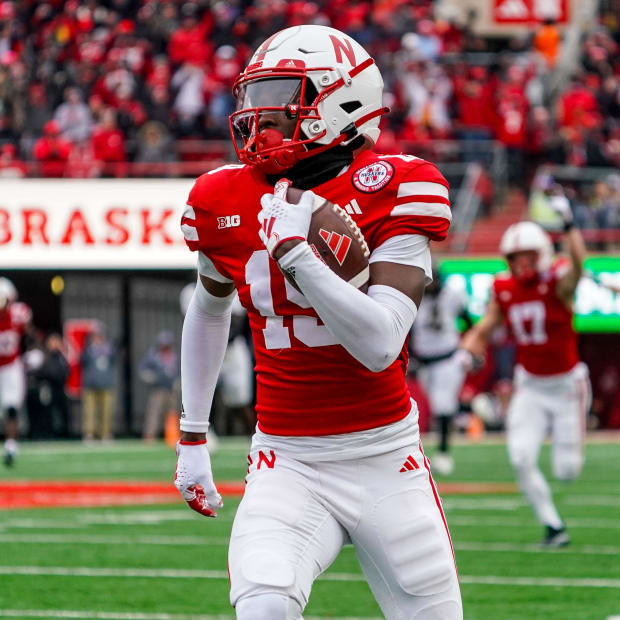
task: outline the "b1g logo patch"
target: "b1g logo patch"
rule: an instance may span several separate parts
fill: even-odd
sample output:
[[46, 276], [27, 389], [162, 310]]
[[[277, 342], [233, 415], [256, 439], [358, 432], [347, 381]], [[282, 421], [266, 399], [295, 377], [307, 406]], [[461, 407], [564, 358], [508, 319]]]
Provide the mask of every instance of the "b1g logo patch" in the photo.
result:
[[389, 162], [383, 161], [379, 161], [361, 168], [354, 172], [351, 178], [352, 184], [360, 191], [366, 193], [372, 193], [382, 189], [392, 180], [394, 173], [394, 168]]

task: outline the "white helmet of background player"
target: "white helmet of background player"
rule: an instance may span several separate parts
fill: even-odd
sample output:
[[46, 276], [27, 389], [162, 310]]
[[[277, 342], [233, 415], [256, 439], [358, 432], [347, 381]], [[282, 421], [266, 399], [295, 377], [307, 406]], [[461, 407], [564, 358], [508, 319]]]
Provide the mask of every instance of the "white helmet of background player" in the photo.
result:
[[11, 281], [4, 277], [0, 277], [0, 312], [6, 309], [10, 303], [14, 302], [17, 298], [17, 291], [15, 287]]
[[[530, 280], [538, 274], [550, 268], [552, 263], [554, 254], [552, 241], [547, 233], [537, 223], [526, 221], [511, 225], [504, 233], [500, 242], [500, 252], [506, 257], [515, 276], [524, 280]], [[517, 254], [521, 252], [536, 252], [536, 257], [533, 266], [533, 273], [515, 273], [512, 262]]]
[[[238, 157], [244, 163], [258, 166], [268, 174], [276, 174], [290, 168], [299, 161], [340, 144], [346, 144], [362, 134], [374, 145], [380, 135], [379, 124], [380, 116], [390, 111], [382, 103], [383, 81], [379, 70], [370, 56], [355, 40], [340, 31], [321, 25], [302, 25], [285, 29], [271, 36], [257, 49], [243, 73], [239, 75], [232, 88], [237, 104], [236, 111], [230, 117], [230, 130]], [[285, 136], [279, 131], [268, 127], [259, 130], [259, 121], [264, 115], [278, 113], [295, 122], [291, 136]]]

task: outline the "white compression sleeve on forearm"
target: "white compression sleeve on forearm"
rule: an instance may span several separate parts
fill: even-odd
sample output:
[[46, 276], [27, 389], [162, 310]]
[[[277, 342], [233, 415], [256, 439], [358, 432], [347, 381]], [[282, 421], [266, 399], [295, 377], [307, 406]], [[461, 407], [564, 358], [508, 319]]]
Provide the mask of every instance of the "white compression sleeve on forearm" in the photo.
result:
[[217, 297], [206, 291], [199, 278], [187, 311], [183, 325], [181, 351], [181, 376], [183, 409], [180, 425], [181, 431], [196, 432], [207, 432], [209, 425], [209, 414], [218, 377], [227, 347], [231, 316], [231, 307], [235, 292], [226, 297]]
[[314, 255], [308, 244], [304, 242], [297, 245], [280, 259], [279, 264], [284, 270], [294, 268], [295, 279], [299, 287], [327, 328], [348, 352], [371, 371], [378, 372], [388, 367], [398, 356], [417, 313], [416, 305], [409, 297], [392, 287], [381, 285], [372, 285], [366, 295], [343, 280]]

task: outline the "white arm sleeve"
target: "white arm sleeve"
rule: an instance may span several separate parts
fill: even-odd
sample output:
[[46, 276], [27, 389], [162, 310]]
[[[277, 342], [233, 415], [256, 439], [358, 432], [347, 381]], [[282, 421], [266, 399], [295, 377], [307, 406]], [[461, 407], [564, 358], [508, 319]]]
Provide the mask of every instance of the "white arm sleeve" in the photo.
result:
[[182, 333], [181, 360], [182, 409], [180, 427], [181, 431], [196, 432], [207, 432], [209, 425], [209, 414], [217, 381], [227, 346], [231, 315], [231, 308], [235, 292], [226, 297], [217, 297], [209, 293], [199, 279], [185, 316]]
[[299, 287], [327, 328], [347, 351], [361, 363], [373, 372], [379, 372], [387, 368], [400, 354], [405, 339], [414, 321], [417, 311], [416, 305], [408, 296], [389, 286], [375, 285], [370, 287], [366, 295], [343, 280], [316, 257], [307, 243], [298, 244], [278, 261], [283, 270], [294, 269], [295, 279]]

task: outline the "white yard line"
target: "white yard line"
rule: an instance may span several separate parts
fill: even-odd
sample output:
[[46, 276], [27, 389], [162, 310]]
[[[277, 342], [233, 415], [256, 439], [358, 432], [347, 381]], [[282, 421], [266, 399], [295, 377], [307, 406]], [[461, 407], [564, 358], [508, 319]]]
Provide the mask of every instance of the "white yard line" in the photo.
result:
[[234, 616], [226, 615], [202, 615], [172, 614], [158, 613], [154, 614], [138, 613], [116, 612], [99, 612], [72, 610], [30, 610], [8, 609], [0, 609], [0, 617], [18, 617], [41, 618], [78, 618], [112, 620], [232, 620]]
[[[9, 575], [38, 576], [107, 577], [194, 579], [229, 579], [227, 571], [206, 570], [115, 568], [17, 566], [0, 566], [0, 574]], [[467, 584], [504, 585], [515, 586], [576, 587], [605, 588], [620, 589], [620, 579], [588, 578], [525, 577], [511, 577], [476, 575], [459, 575], [460, 583]], [[328, 573], [321, 576], [319, 580], [342, 582], [365, 582], [364, 575], [357, 573]]]
[[[457, 551], [492, 552], [542, 553], [543, 554], [549, 554], [550, 550], [535, 544], [486, 543], [455, 541], [454, 546]], [[554, 549], [551, 553], [562, 555], [568, 554], [575, 555], [616, 555], [620, 556], [620, 547], [589, 545], [572, 545], [560, 550]]]
[[[75, 527], [84, 528], [90, 525], [157, 525], [165, 522], [180, 521], [186, 521], [202, 518], [187, 508], [180, 509], [143, 511], [105, 511], [99, 512], [91, 510], [73, 515], [70, 525], [66, 519], [56, 519], [45, 517], [39, 519], [30, 517], [22, 519], [13, 518], [3, 522], [1, 518], [3, 516], [0, 511], [0, 525], [5, 529], [40, 529], [44, 528], [59, 529], [71, 529]], [[217, 517], [220, 521], [231, 521], [234, 516], [233, 511], [229, 511], [225, 508]]]
[[[492, 518], [458, 516], [448, 515], [447, 520], [449, 526], [484, 526], [504, 528], [511, 527], [541, 527], [529, 519]], [[620, 520], [614, 519], [567, 518], [567, 527], [572, 528], [607, 529], [620, 529]]]
[[223, 546], [228, 545], [229, 537], [167, 536], [126, 536], [104, 535], [70, 535], [46, 534], [42, 535], [34, 534], [20, 535], [0, 534], [0, 543], [39, 544], [69, 544], [110, 545], [130, 545], [165, 546], [200, 545]]
[[[229, 537], [170, 536], [124, 536], [95, 534], [91, 535], [37, 534], [0, 534], [0, 543], [29, 544], [44, 544], [117, 545], [172, 546], [194, 545], [211, 546], [227, 546], [229, 542]], [[535, 544], [495, 543], [485, 543], [469, 541], [455, 541], [454, 546], [457, 551], [490, 552], [543, 553], [549, 553], [549, 550]], [[589, 545], [572, 545], [559, 551], [560, 554], [583, 555], [620, 555], [620, 547]], [[555, 549], [552, 553], [559, 553]]]
[[[83, 618], [101, 620], [234, 620], [235, 616], [222, 614], [214, 615], [175, 614], [157, 613], [153, 614], [145, 613], [117, 612], [99, 612], [72, 610], [34, 610], [0, 609], [0, 617], [20, 617], [43, 618]], [[328, 620], [382, 620], [378, 618], [364, 617], [334, 617], [330, 616]], [[305, 616], [306, 620], [323, 620], [323, 617]]]
[[475, 576], [459, 575], [460, 584], [485, 585], [520, 586], [561, 587], [568, 587], [605, 588], [620, 589], [620, 579], [584, 578], [530, 577]]
[[570, 495], [563, 498], [562, 502], [567, 505], [590, 506], [596, 505], [597, 506], [620, 506], [620, 496], [616, 495], [604, 495], [600, 496], [596, 495]]
[[484, 511], [491, 510], [509, 511], [528, 506], [526, 500], [519, 497], [513, 498], [480, 498], [476, 499], [464, 498], [456, 498], [448, 496], [442, 500], [444, 507], [448, 512], [462, 510]]

